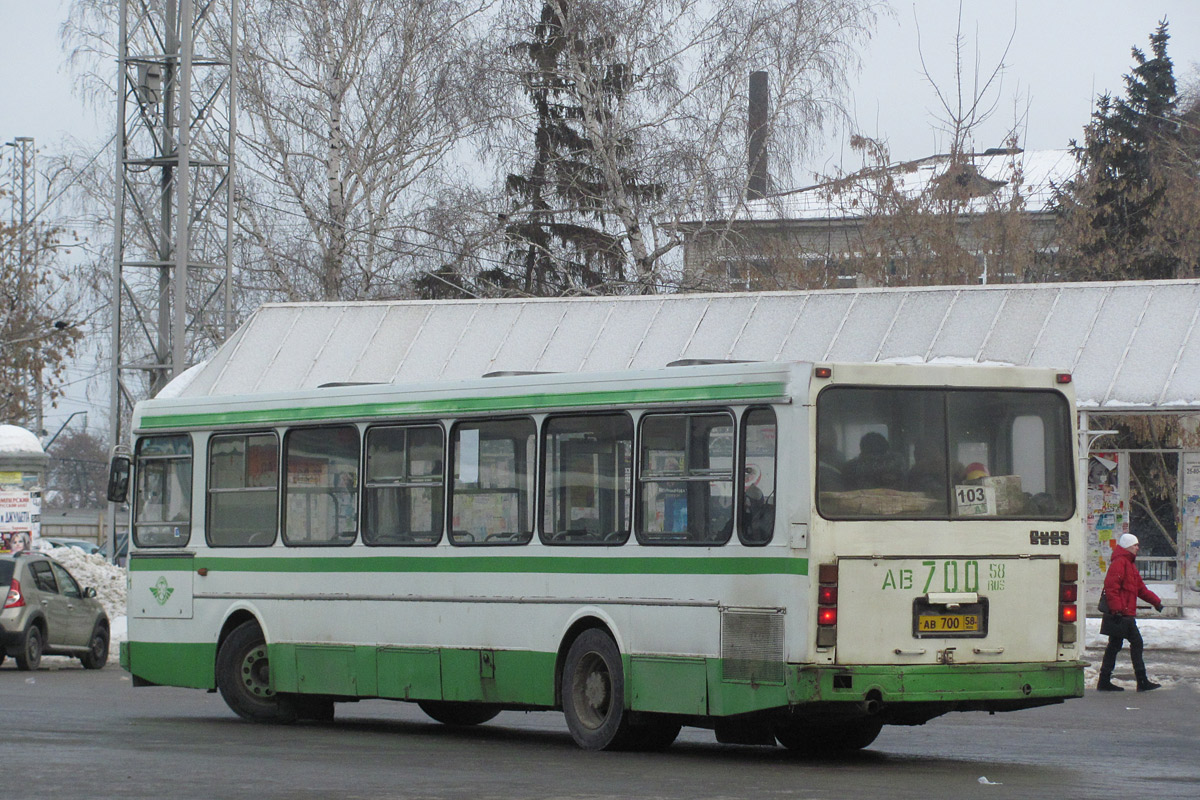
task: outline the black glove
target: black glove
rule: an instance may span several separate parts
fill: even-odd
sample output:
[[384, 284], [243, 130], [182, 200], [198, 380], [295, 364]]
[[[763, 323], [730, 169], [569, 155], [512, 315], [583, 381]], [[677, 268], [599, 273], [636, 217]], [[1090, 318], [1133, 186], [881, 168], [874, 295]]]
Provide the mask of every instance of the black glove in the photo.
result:
[[1160, 612], [1161, 613], [1163, 609], [1163, 607], [1161, 603], [1154, 605], [1156, 612]]

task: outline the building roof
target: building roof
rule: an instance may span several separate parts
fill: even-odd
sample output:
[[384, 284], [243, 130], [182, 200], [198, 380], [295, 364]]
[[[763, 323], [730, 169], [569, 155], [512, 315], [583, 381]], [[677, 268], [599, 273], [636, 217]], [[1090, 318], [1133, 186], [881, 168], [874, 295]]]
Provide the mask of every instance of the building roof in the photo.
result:
[[[918, 160], [891, 165], [884, 170], [862, 170], [837, 183], [826, 183], [748, 201], [734, 213], [737, 220], [768, 221], [811, 221], [841, 219], [857, 219], [876, 207], [873, 195], [877, 178], [886, 173], [894, 183], [897, 192], [905, 197], [914, 198], [931, 191], [938, 180], [952, 166], [949, 155], [936, 155]], [[1014, 165], [1020, 169], [1020, 192], [1026, 212], [1043, 213], [1052, 210], [1054, 195], [1053, 185], [1061, 185], [1074, 176], [1078, 166], [1070, 150], [1023, 151], [992, 151], [967, 157], [975, 172], [976, 196], [967, 203], [967, 212], [981, 213], [998, 204], [1008, 205], [1013, 197]]]
[[1111, 410], [1200, 410], [1200, 280], [1043, 284], [589, 298], [278, 304], [262, 306], [208, 361], [167, 387], [173, 396], [194, 397], [303, 389], [339, 382], [418, 382], [476, 377], [496, 371], [602, 371], [660, 367], [681, 358], [777, 361], [979, 363], [1045, 367], [1073, 373], [1080, 407]]

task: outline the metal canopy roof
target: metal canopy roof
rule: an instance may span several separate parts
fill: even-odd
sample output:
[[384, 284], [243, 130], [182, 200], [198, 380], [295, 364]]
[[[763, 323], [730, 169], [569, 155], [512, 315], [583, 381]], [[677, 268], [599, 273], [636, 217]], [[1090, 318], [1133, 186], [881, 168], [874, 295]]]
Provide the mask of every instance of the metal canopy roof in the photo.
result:
[[722, 359], [767, 361], [993, 363], [1054, 368], [1073, 373], [1080, 408], [1115, 410], [1200, 410], [1200, 281], [1041, 284], [590, 298], [275, 304], [263, 306], [206, 363], [182, 377], [164, 392], [191, 397], [313, 388], [331, 382], [415, 382], [476, 377], [495, 371], [598, 371], [658, 367], [679, 359]]

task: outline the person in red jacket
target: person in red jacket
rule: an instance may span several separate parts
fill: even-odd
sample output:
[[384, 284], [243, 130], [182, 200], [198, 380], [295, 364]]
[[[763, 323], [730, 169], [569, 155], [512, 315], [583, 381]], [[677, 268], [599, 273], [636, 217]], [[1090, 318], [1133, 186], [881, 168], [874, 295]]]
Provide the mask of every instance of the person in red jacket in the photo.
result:
[[1158, 611], [1163, 610], [1160, 598], [1147, 588], [1135, 564], [1140, 545], [1136, 536], [1128, 533], [1122, 535], [1113, 549], [1112, 560], [1104, 581], [1104, 590], [1110, 611], [1104, 615], [1101, 633], [1110, 636], [1101, 664], [1097, 689], [1101, 691], [1123, 691], [1123, 687], [1112, 684], [1111, 678], [1117, 656], [1125, 640], [1129, 640], [1131, 657], [1137, 681], [1137, 691], [1147, 691], [1159, 688], [1160, 684], [1148, 680], [1143, 659], [1143, 641], [1136, 622], [1136, 605], [1139, 598], [1149, 603]]

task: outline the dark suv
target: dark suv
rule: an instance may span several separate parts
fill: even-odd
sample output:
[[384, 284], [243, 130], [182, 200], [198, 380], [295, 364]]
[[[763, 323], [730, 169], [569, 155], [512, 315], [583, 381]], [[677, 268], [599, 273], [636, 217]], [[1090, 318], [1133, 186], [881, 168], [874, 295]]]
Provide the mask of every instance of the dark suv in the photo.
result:
[[64, 567], [45, 555], [30, 553], [0, 556], [0, 594], [7, 595], [0, 616], [0, 664], [9, 655], [14, 656], [19, 670], [37, 669], [43, 654], [77, 656], [86, 669], [101, 669], [107, 661], [109, 648], [109, 620], [93, 588], [82, 588]]

